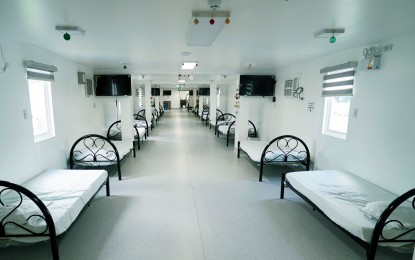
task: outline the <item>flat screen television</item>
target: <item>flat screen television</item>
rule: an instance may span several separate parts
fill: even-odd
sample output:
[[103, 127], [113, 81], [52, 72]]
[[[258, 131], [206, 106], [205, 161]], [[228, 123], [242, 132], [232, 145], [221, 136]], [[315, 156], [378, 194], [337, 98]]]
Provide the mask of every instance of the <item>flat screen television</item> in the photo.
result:
[[199, 88], [199, 96], [209, 96], [210, 94], [210, 88]]
[[151, 88], [151, 95], [154, 96], [160, 96], [160, 88]]
[[127, 74], [123, 75], [94, 75], [95, 91], [95, 96], [131, 96], [131, 75]]
[[240, 96], [274, 96], [275, 85], [276, 83], [275, 76], [271, 75], [240, 75], [240, 85], [239, 92]]
[[171, 96], [171, 90], [163, 90], [163, 96]]

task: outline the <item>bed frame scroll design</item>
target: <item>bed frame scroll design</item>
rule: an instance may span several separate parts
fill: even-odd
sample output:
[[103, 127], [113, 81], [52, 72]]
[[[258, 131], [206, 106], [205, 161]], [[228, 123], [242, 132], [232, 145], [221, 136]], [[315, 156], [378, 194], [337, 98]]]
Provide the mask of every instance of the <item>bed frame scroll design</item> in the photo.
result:
[[[117, 164], [117, 168], [119, 180], [121, 180], [121, 174], [120, 159], [118, 151], [115, 145], [107, 138], [103, 136], [95, 134], [90, 134], [79, 138], [73, 145], [71, 148], [69, 157], [70, 169], [73, 169], [74, 165], [81, 162], [112, 162]], [[91, 152], [80, 159], [77, 159], [73, 156], [76, 154], [83, 154], [77, 147], [79, 143], [82, 143], [84, 147]], [[106, 143], [107, 143], [111, 146], [112, 150], [106, 151], [106, 156], [99, 153], [102, 150]], [[115, 155], [115, 159], [107, 158], [112, 155]], [[92, 149], [98, 149], [95, 151]]]
[[[278, 137], [277, 137], [272, 140], [268, 144], [264, 149], [261, 156], [260, 169], [259, 181], [262, 182], [263, 168], [264, 164], [277, 163], [300, 163], [304, 165], [307, 172], [310, 167], [310, 155], [309, 150], [307, 146], [304, 141], [297, 137], [292, 135], [283, 135]], [[283, 154], [279, 155], [271, 160], [266, 159], [266, 155], [273, 152], [268, 150], [272, 144], [276, 143], [277, 147]], [[299, 158], [291, 153], [295, 151], [297, 153], [304, 154], [305, 158], [303, 159]], [[294, 150], [301, 144], [304, 150], [298, 151]], [[238, 151], [240, 148], [238, 144]], [[279, 156], [285, 156], [282, 158]], [[288, 159], [292, 159], [289, 162]]]
[[[2, 194], [8, 191], [15, 192], [19, 195], [19, 201], [17, 205], [16, 204], [7, 215], [1, 219], [0, 224], [0, 237], [23, 237], [38, 236], [49, 237], [50, 240], [53, 259], [58, 260], [59, 256], [58, 243], [55, 226], [51, 215], [48, 209], [45, 205], [37, 196], [27, 189], [19, 185], [12, 183], [4, 181], [0, 181], [0, 187], [5, 187], [0, 192], [0, 207], [4, 207], [6, 206], [2, 199]], [[12, 221], [7, 221], [7, 218], [15, 211], [20, 207], [23, 202], [23, 195], [31, 200], [40, 210], [43, 215], [35, 214], [32, 215], [27, 218], [27, 221], [33, 217], [40, 217], [45, 221], [46, 225], [45, 230], [41, 232], [36, 232], [29, 229], [19, 224]], [[23, 230], [27, 231], [30, 234], [7, 234], [5, 229], [7, 225], [13, 225], [17, 226]]]

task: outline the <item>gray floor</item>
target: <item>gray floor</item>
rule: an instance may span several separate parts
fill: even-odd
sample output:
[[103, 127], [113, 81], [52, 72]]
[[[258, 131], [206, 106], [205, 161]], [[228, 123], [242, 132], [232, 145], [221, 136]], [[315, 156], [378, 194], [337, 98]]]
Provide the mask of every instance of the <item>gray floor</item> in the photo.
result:
[[[287, 189], [286, 200], [278, 200], [281, 168], [266, 166], [264, 182], [258, 182], [258, 167], [245, 157], [237, 159], [232, 147], [227, 147], [224, 139], [214, 137], [213, 131], [203, 125], [193, 114], [186, 111], [173, 110], [166, 112], [138, 153], [136, 158], [128, 158], [122, 166], [124, 180], [118, 181], [115, 174], [111, 177], [111, 197], [105, 197], [102, 191], [65, 234], [60, 238], [60, 259], [247, 259], [364, 259], [365, 250], [331, 224], [318, 213], [313, 211], [305, 202]], [[49, 243], [40, 243], [31, 246], [0, 249], [0, 259], [50, 259]], [[383, 248], [378, 251], [378, 259], [411, 259], [411, 254], [399, 254]]]

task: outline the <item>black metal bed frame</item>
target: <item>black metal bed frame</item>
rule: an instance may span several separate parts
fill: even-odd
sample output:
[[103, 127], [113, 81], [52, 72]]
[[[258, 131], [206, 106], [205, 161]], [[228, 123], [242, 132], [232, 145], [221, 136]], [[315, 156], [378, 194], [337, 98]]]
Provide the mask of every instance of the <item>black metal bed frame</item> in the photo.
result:
[[160, 103], [159, 106], [160, 117], [163, 116], [164, 112], [164, 109], [162, 105]]
[[205, 106], [202, 111], [201, 115], [200, 116], [202, 122], [205, 121], [205, 118], [204, 120], [203, 116], [205, 113], [206, 115], [206, 121], [208, 121], [208, 117], [210, 109], [210, 108], [209, 106]]
[[[3, 192], [11, 191], [15, 191], [19, 196], [20, 200], [16, 206], [5, 216], [1, 219], [0, 224], [0, 238], [27, 237], [49, 237], [50, 242], [51, 246], [52, 256], [54, 260], [59, 260], [59, 250], [58, 239], [61, 235], [57, 236], [54, 222], [49, 210], [45, 205], [34, 193], [22, 186], [9, 182], [0, 180], [0, 187], [6, 187], [0, 190], [0, 208], [5, 206], [2, 200], [2, 196]], [[40, 232], [36, 232], [29, 229], [19, 224], [12, 221], [7, 221], [7, 218], [15, 211], [19, 208], [23, 201], [23, 195], [30, 199], [40, 210], [43, 215], [34, 214], [28, 217], [27, 221], [33, 217], [39, 217], [43, 219], [46, 223], [46, 227], [44, 231]], [[103, 182], [95, 193], [91, 198], [85, 205], [89, 205], [94, 198], [104, 185], [106, 185], [106, 197], [110, 196], [110, 190], [109, 175], [107, 174], [106, 181]], [[5, 227], [8, 225], [12, 225], [17, 226], [29, 234], [6, 234]], [[84, 207], [81, 212], [86, 208]]]
[[[146, 119], [145, 110], [146, 109], [144, 109], [140, 110], [137, 114], [134, 114], [134, 116], [138, 116], [138, 115], [145, 119], [147, 123], [147, 127], [148, 127], [148, 123]], [[150, 129], [153, 130], [154, 124], [153, 120], [154, 121], [156, 121], [154, 114], [152, 113], [152, 123]], [[149, 136], [148, 130], [147, 132], [147, 136]], [[139, 118], [138, 120], [140, 120]]]
[[222, 113], [221, 115], [216, 118], [215, 126], [214, 130], [214, 134], [217, 135], [218, 135], [218, 129], [219, 125], [221, 125], [225, 122], [227, 124], [229, 124], [235, 121], [236, 119], [236, 118], [233, 114], [229, 113]]
[[[236, 122], [237, 121], [233, 121], [229, 126], [226, 133], [226, 137], [227, 143], [226, 142], [227, 147], [229, 146], [229, 142], [230, 138], [234, 136], [236, 132], [232, 131], [232, 127]], [[252, 121], [250, 120], [248, 120], [248, 124], [249, 124], [253, 127], [249, 128], [248, 129], [248, 137], [255, 138], [253, 137], [257, 137], [257, 132], [256, 127]], [[220, 135], [220, 131], [218, 131], [217, 134], [218, 138]], [[254, 130], [251, 130], [252, 129]]]
[[[96, 134], [90, 134], [81, 137], [76, 141], [71, 148], [69, 156], [69, 163], [70, 169], [73, 169], [74, 165], [80, 163], [89, 163], [87, 162], [94, 163], [98, 162], [111, 163], [117, 163], [117, 168], [118, 176], [119, 180], [122, 180], [121, 169], [121, 160], [117, 149], [115, 145], [107, 138], [103, 136]], [[84, 147], [91, 152], [79, 160], [73, 157], [75, 153], [81, 153], [80, 149], [76, 149], [77, 145], [82, 142]], [[107, 142], [112, 148], [112, 150], [105, 151], [108, 156], [113, 155], [117, 156], [114, 160], [97, 153], [104, 147]], [[95, 152], [93, 152], [92, 148], [99, 149]], [[88, 141], [92, 143], [89, 144], [85, 143]]]
[[[209, 126], [209, 128], [210, 130], [212, 125], [211, 123], [210, 116], [209, 118], [210, 114], [210, 109], [207, 114], [206, 122], [206, 126], [210, 125]], [[219, 109], [216, 109], [216, 114], [215, 118], [217, 118], [224, 113]]]
[[[122, 120], [119, 120], [111, 124], [107, 131], [107, 138], [110, 140], [122, 140], [121, 121]], [[141, 149], [140, 144], [140, 138], [143, 143], [144, 137], [140, 137], [139, 133], [138, 128], [136, 125], [133, 125], [133, 128], [135, 132], [133, 144], [133, 156], [136, 157], [135, 144], [136, 142], [137, 144], [137, 149], [139, 150]], [[116, 130], [112, 129], [115, 128]]]
[[280, 199], [284, 199], [284, 188], [289, 187], [293, 191], [305, 201], [312, 206], [313, 210], [317, 210], [319, 212], [332, 223], [361, 246], [366, 249], [366, 258], [369, 260], [374, 260], [376, 255], [377, 248], [380, 243], [384, 243], [410, 242], [414, 243], [415, 239], [399, 239], [405, 235], [415, 231], [415, 228], [410, 229], [394, 237], [390, 238], [386, 238], [383, 234], [383, 228], [390, 223], [395, 222], [402, 226], [404, 225], [398, 220], [388, 220], [389, 217], [396, 208], [403, 203], [408, 200], [412, 197], [412, 206], [415, 211], [415, 189], [412, 189], [398, 197], [393, 201], [389, 205], [384, 211], [381, 215], [376, 224], [369, 243], [365, 241], [360, 238], [353, 235], [350, 232], [333, 221], [319, 208], [307, 197], [300, 192], [292, 186], [286, 178], [287, 173], [283, 173], [282, 176], [281, 182]]
[[135, 126], [138, 128], [142, 127], [145, 126], [144, 127], [146, 131], [146, 133], [145, 138], [146, 140], [149, 135], [149, 131], [148, 122], [145, 117], [145, 116], [142, 115], [137, 113], [138, 114], [134, 114], [133, 116], [135, 120], [142, 121], [146, 124], [145, 125], [140, 124], [140, 126], [138, 125]]
[[[217, 118], [224, 114], [221, 110], [217, 109], [216, 110], [216, 119], [217, 121]], [[210, 119], [209, 122], [209, 128], [210, 130], [213, 125]], [[215, 122], [215, 127], [216, 125], [216, 121]]]
[[[310, 165], [310, 153], [308, 148], [304, 141], [297, 137], [292, 135], [282, 135], [271, 140], [265, 147], [261, 155], [260, 168], [259, 181], [262, 182], [263, 172], [263, 168], [265, 164], [297, 164], [299, 163], [305, 166], [306, 171], [309, 171]], [[282, 154], [270, 160], [266, 158], [266, 155], [274, 152], [267, 149], [275, 142], [277, 147]], [[240, 141], [238, 141], [238, 145], [237, 158], [240, 158], [240, 151], [244, 151], [240, 146]], [[304, 159], [299, 158], [291, 152], [301, 153], [305, 155]], [[302, 145], [304, 150], [298, 151], [295, 149], [301, 148], [300, 143]], [[289, 157], [292, 160], [288, 161]]]

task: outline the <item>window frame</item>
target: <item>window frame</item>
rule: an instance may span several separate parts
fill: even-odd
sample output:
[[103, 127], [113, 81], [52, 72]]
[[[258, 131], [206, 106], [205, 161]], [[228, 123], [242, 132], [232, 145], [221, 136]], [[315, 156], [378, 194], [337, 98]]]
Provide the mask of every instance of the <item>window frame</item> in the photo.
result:
[[[32, 124], [34, 140], [36, 143], [52, 138], [56, 136], [55, 131], [54, 115], [53, 110], [53, 106], [51, 86], [51, 82], [46, 80], [34, 79], [28, 79], [29, 97], [31, 106]], [[39, 87], [41, 86], [36, 86], [32, 85], [33, 81], [41, 82], [43, 84], [41, 85], [45, 103], [44, 101], [43, 111], [46, 116], [46, 131], [41, 133], [35, 133], [34, 114], [32, 107], [33, 98], [30, 92], [30, 88]]]
[[349, 101], [349, 106], [348, 111], [347, 122], [346, 131], [342, 132], [330, 129], [331, 112], [332, 108], [332, 102], [334, 98], [339, 97], [343, 97], [341, 96], [330, 96], [328, 97], [324, 97], [324, 110], [323, 117], [322, 134], [338, 138], [345, 140], [347, 139], [348, 130], [349, 126], [350, 115], [351, 103], [351, 96], [347, 96], [350, 98]]

